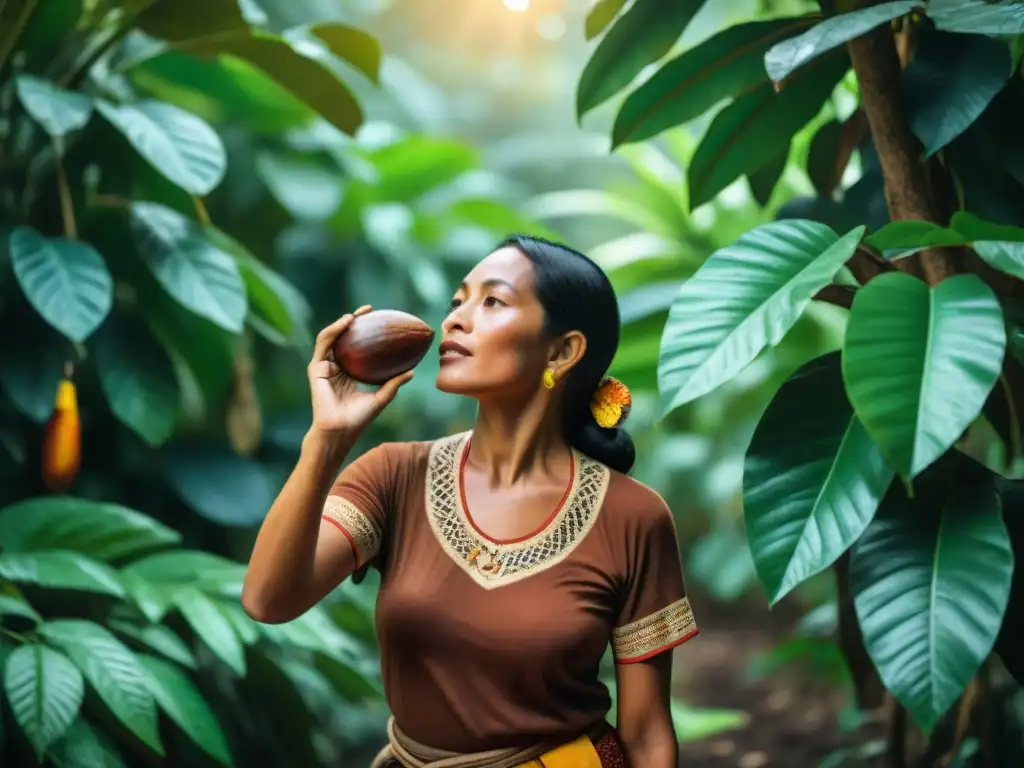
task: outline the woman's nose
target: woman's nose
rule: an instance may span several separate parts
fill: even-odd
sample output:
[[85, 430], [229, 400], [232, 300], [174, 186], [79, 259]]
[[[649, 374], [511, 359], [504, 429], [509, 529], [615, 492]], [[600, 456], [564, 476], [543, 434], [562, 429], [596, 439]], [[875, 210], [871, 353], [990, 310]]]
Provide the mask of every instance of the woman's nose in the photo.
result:
[[464, 332], [468, 332], [466, 313], [464, 312], [465, 304], [461, 304], [452, 310], [446, 317], [442, 323], [442, 331], [446, 333], [456, 330]]

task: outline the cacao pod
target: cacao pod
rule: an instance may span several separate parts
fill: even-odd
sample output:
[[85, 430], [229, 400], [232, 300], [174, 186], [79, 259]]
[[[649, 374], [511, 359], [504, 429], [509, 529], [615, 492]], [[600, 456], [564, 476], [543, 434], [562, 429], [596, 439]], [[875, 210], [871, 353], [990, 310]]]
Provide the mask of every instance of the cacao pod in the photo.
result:
[[354, 319], [347, 329], [336, 341], [333, 349], [335, 361], [344, 373], [358, 382], [375, 385], [382, 384], [392, 378], [413, 368], [422, 360], [432, 343], [435, 333], [432, 328], [416, 316], [398, 310], [373, 310]]

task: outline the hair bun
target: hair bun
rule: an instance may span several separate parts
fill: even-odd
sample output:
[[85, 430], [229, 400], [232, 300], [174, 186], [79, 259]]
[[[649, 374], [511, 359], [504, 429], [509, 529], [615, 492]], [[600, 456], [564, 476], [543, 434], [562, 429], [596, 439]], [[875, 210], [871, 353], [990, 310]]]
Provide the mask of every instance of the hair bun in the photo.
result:
[[609, 429], [621, 426], [629, 417], [632, 403], [630, 391], [626, 385], [613, 377], [607, 376], [601, 382], [591, 400], [591, 412], [597, 425], [602, 428]]

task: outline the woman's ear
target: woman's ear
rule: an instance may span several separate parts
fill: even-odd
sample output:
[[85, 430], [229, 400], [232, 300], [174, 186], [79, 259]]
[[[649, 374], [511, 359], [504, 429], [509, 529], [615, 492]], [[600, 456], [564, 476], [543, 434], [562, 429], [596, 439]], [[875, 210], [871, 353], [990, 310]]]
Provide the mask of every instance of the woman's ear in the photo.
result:
[[566, 375], [584, 356], [587, 346], [586, 337], [578, 331], [569, 331], [558, 339], [553, 346], [550, 356], [549, 361], [557, 370], [559, 377]]

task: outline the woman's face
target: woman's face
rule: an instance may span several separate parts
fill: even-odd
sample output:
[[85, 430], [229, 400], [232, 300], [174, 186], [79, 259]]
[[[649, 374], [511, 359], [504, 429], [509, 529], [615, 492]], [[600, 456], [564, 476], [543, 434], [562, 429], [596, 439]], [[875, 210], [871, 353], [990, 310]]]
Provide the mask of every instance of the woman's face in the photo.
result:
[[440, 370], [435, 384], [442, 391], [466, 395], [482, 400], [500, 396], [522, 397], [533, 393], [541, 386], [542, 376], [551, 356], [552, 346], [543, 333], [545, 314], [533, 288], [533, 268], [529, 259], [515, 247], [504, 247], [490, 254], [474, 267], [454, 294], [451, 311], [442, 325]]

